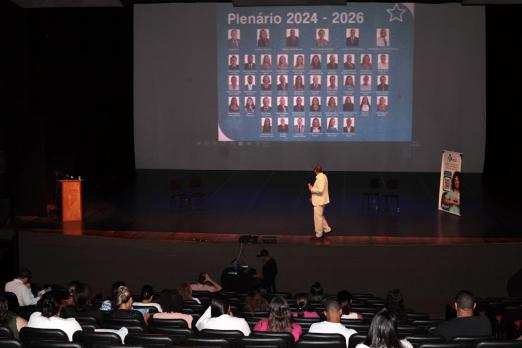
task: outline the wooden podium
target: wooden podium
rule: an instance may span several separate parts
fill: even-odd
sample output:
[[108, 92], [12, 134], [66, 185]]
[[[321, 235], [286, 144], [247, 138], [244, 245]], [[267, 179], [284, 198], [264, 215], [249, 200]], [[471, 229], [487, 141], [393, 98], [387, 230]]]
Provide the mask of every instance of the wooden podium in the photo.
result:
[[62, 222], [77, 221], [82, 221], [82, 203], [81, 180], [59, 180], [61, 184], [62, 200]]

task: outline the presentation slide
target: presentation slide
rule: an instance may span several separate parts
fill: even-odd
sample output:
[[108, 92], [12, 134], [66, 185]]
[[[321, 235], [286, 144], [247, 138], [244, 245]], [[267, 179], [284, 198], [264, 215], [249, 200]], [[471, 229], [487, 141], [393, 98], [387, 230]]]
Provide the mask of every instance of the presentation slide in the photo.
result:
[[234, 7], [230, 4], [219, 5], [217, 13], [218, 101], [219, 128], [218, 137], [220, 141], [410, 141], [412, 117], [412, 86], [414, 9], [413, 4], [350, 4], [343, 6], [297, 7]]
[[156, 3], [134, 5], [134, 136], [136, 169], [249, 170], [310, 170], [318, 162], [326, 171], [439, 172], [441, 155], [444, 149], [463, 153], [465, 172], [483, 171], [486, 121], [485, 87], [485, 11], [483, 6], [464, 6], [457, 4], [351, 3], [341, 6], [308, 6], [234, 7], [228, 3]]

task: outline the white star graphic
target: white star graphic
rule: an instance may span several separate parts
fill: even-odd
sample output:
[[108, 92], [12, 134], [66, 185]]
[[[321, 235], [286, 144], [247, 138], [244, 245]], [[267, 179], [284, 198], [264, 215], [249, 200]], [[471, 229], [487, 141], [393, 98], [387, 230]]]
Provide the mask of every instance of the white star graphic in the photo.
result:
[[402, 16], [407, 10], [403, 8], [400, 7], [399, 4], [396, 3], [392, 8], [386, 10], [389, 14], [390, 15], [389, 22], [392, 22], [396, 20], [400, 22], [404, 21], [403, 20]]

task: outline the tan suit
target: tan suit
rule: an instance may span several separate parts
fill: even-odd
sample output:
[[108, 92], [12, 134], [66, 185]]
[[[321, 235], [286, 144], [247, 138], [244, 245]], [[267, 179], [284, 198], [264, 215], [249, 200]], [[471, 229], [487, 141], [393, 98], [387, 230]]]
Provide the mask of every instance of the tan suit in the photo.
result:
[[312, 188], [311, 189], [311, 202], [314, 208], [314, 218], [315, 234], [317, 238], [321, 237], [324, 233], [328, 233], [331, 231], [331, 227], [329, 226], [325, 217], [324, 216], [324, 208], [326, 204], [330, 203], [329, 197], [328, 186], [328, 179], [326, 175], [321, 172], [316, 175], [316, 179]]

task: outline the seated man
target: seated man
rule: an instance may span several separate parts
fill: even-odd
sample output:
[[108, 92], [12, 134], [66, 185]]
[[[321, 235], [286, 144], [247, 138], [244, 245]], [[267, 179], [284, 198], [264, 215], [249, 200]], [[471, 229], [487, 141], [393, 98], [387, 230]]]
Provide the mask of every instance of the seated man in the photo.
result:
[[349, 339], [351, 335], [356, 334], [355, 330], [346, 328], [341, 322], [342, 310], [340, 304], [335, 300], [328, 300], [325, 304], [325, 309], [324, 313], [326, 317], [326, 321], [315, 323], [310, 326], [309, 333], [317, 333], [336, 334], [340, 334], [344, 336], [346, 340], [346, 346], [349, 347]]
[[434, 332], [434, 334], [442, 336], [448, 341], [451, 341], [454, 337], [465, 336], [492, 336], [492, 327], [489, 319], [485, 316], [473, 316], [473, 311], [476, 305], [473, 296], [469, 291], [462, 290], [457, 293], [455, 299], [454, 306], [457, 312], [457, 318], [441, 323]]

